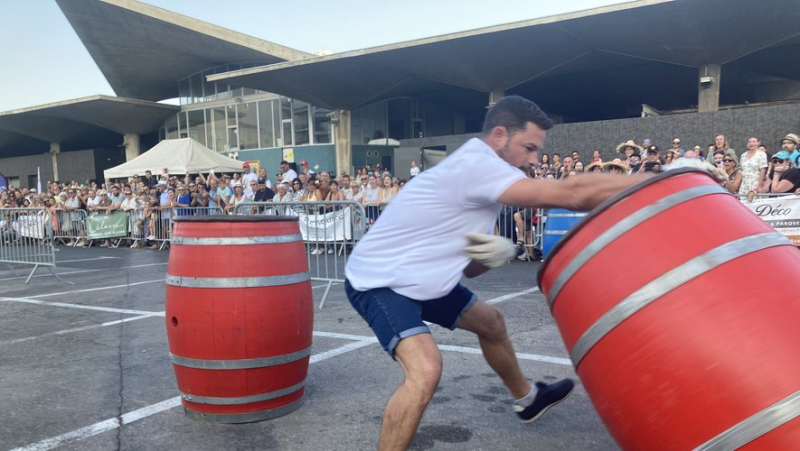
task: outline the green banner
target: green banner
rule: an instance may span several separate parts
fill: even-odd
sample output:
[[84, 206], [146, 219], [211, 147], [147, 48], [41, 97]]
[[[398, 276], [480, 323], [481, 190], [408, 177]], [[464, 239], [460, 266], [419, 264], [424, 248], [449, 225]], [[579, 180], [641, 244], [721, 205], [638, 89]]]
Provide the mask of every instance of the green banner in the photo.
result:
[[128, 223], [126, 213], [122, 211], [114, 211], [110, 215], [100, 214], [92, 215], [87, 217], [87, 239], [94, 239], [118, 237], [124, 237], [128, 235], [127, 227]]

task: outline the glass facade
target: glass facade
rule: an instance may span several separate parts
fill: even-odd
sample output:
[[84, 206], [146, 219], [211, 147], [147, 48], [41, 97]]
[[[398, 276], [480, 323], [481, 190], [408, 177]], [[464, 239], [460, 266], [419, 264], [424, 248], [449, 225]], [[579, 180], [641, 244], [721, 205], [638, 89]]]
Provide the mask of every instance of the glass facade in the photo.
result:
[[[184, 111], [167, 120], [159, 132], [160, 139], [190, 137], [221, 153], [239, 150], [325, 144], [334, 144], [331, 110], [314, 106], [302, 101], [278, 96], [259, 90], [232, 85], [226, 82], [208, 83], [205, 76], [262, 65], [265, 63], [252, 62], [221, 65], [196, 73], [178, 82], [179, 99]], [[455, 108], [415, 97], [402, 97], [377, 102], [351, 110], [351, 145], [365, 145], [382, 138], [389, 138], [397, 140], [478, 132], [484, 110], [466, 115]]]

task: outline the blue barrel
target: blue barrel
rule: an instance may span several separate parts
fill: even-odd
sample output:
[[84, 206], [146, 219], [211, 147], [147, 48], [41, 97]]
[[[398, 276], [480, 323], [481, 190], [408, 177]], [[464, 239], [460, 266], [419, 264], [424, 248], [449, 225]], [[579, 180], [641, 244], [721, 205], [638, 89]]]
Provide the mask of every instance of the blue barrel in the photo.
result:
[[542, 242], [542, 254], [546, 257], [549, 253], [566, 233], [578, 223], [581, 219], [587, 215], [587, 212], [577, 212], [564, 209], [550, 209], [546, 216], [546, 220], [544, 227]]

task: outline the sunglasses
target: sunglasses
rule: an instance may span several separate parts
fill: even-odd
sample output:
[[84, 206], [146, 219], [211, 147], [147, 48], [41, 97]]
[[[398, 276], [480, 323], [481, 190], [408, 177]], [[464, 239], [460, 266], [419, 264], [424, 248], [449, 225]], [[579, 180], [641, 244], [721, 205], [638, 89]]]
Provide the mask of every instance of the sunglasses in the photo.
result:
[[786, 161], [785, 159], [773, 158], [772, 161], [773, 164], [781, 164], [785, 162]]
[[130, 192], [126, 192], [123, 194], [127, 195], [131, 195], [132, 193]]
[[723, 162], [734, 162], [734, 160], [732, 159], [723, 159]]

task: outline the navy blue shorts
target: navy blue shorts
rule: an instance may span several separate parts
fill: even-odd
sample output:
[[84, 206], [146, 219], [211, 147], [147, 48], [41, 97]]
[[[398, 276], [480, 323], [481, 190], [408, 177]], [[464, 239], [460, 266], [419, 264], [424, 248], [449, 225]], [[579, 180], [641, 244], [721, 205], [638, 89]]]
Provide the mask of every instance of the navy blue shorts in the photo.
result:
[[399, 341], [407, 337], [423, 333], [431, 333], [424, 320], [452, 330], [456, 328], [461, 317], [477, 300], [477, 296], [459, 283], [450, 293], [441, 298], [425, 301], [418, 301], [399, 294], [388, 288], [378, 288], [363, 292], [355, 290], [347, 280], [345, 280], [345, 292], [352, 306], [367, 322], [379, 340], [384, 349], [394, 358], [394, 351]]

